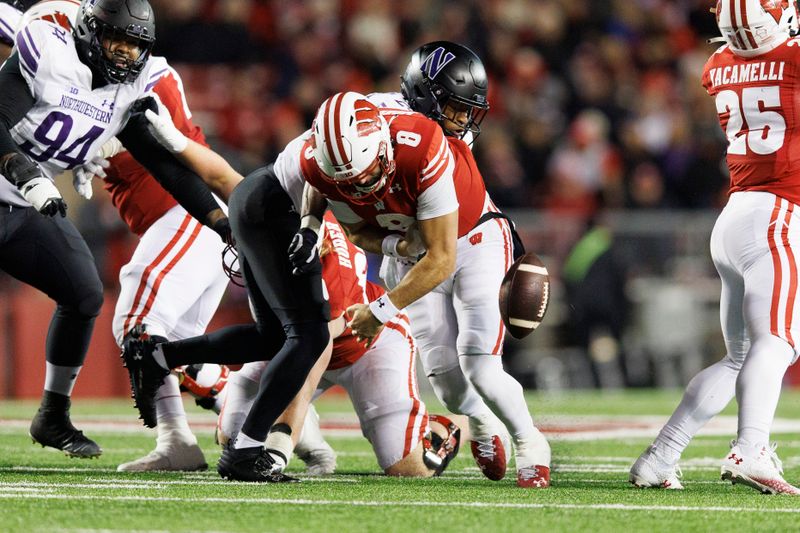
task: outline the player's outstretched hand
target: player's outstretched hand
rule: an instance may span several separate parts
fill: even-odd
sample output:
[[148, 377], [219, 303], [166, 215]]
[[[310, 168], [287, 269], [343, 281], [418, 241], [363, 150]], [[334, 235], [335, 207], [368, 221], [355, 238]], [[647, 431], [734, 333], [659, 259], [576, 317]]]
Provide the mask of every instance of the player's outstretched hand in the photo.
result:
[[99, 156], [95, 156], [90, 160], [83, 164], [78, 166], [73, 169], [73, 186], [80, 196], [87, 200], [91, 199], [93, 191], [91, 182], [92, 178], [96, 176], [102, 179], [106, 178], [106, 173], [104, 169], [109, 168], [110, 162], [106, 159]]
[[288, 251], [290, 261], [293, 267], [292, 273], [295, 275], [303, 275], [312, 272], [315, 268], [318, 257], [318, 250], [316, 245], [318, 238], [317, 233], [310, 228], [305, 227], [299, 230], [294, 236]]
[[44, 177], [38, 177], [30, 180], [19, 186], [20, 191], [25, 199], [40, 213], [47, 216], [54, 216], [59, 213], [63, 218], [66, 214], [67, 206], [60, 193], [52, 181]]
[[381, 330], [382, 326], [381, 322], [377, 319], [367, 304], [354, 304], [347, 308], [346, 312], [346, 316], [352, 317], [347, 325], [356, 337], [358, 342], [364, 342], [371, 343]]
[[188, 145], [188, 139], [173, 123], [170, 113], [155, 93], [151, 98], [156, 104], [155, 109], [150, 105], [144, 109], [144, 116], [149, 123], [148, 128], [151, 133], [163, 147], [172, 153], [177, 154], [184, 151]]

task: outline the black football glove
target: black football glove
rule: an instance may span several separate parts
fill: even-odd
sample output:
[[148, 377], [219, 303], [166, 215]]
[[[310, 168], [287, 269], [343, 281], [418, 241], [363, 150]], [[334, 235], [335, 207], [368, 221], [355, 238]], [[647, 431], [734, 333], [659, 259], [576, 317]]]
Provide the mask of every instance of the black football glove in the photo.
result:
[[222, 217], [216, 221], [213, 225], [212, 229], [217, 233], [226, 244], [231, 246], [235, 246], [235, 241], [230, 224], [228, 217]]
[[289, 258], [293, 268], [292, 273], [299, 276], [312, 272], [316, 266], [318, 257], [318, 250], [316, 244], [318, 237], [315, 231], [309, 228], [301, 228], [294, 236], [289, 248]]

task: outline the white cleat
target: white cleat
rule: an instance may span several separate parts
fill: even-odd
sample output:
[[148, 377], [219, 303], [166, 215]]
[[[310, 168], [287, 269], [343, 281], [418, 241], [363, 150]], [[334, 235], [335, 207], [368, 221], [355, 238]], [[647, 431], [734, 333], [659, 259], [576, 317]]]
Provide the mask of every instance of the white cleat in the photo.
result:
[[172, 443], [162, 448], [157, 448], [145, 456], [130, 462], [119, 465], [116, 471], [123, 472], [177, 471], [191, 472], [196, 471], [205, 471], [208, 467], [202, 451], [197, 444]]
[[721, 476], [723, 480], [728, 480], [733, 484], [740, 483], [766, 494], [783, 494], [800, 496], [800, 489], [791, 485], [782, 477], [783, 471], [781, 462], [775, 453], [775, 443], [770, 448], [764, 447], [754, 456], [745, 455], [736, 441], [731, 441], [732, 448], [723, 461], [721, 469]]
[[319, 416], [312, 403], [308, 409], [300, 436], [294, 451], [297, 456], [306, 464], [306, 474], [313, 476], [321, 476], [333, 474], [336, 468], [336, 453], [323, 437], [320, 428]]
[[327, 442], [323, 442], [319, 447], [311, 450], [302, 450], [296, 449], [296, 454], [306, 465], [306, 473], [311, 476], [321, 476], [330, 475], [334, 473], [337, 465], [336, 460], [336, 454]]
[[650, 445], [640, 456], [630, 469], [629, 482], [639, 488], [656, 488], [672, 490], [680, 490], [684, 488], [680, 480], [682, 474], [677, 464], [668, 464], [657, 457], [655, 445]]

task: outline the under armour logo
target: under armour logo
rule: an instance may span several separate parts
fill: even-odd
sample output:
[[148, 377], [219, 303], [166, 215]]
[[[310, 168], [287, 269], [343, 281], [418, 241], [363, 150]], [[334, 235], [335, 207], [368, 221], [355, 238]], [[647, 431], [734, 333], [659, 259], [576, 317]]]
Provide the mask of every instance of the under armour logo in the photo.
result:
[[374, 204], [376, 209], [377, 210], [381, 211], [385, 209], [385, 205], [384, 202], [379, 200]]
[[402, 188], [400, 184], [393, 184], [389, 189], [389, 193], [393, 193], [398, 192], [403, 189]]
[[385, 302], [381, 299], [379, 299], [378, 301], [378, 305], [381, 309], [382, 308], [385, 306]]
[[421, 66], [421, 70], [427, 75], [429, 79], [435, 79], [436, 77], [448, 63], [455, 59], [455, 55], [450, 52], [446, 52], [443, 47], [438, 47], [435, 51], [428, 56]]
[[741, 464], [742, 460], [742, 458], [736, 457], [738, 456], [734, 453], [729, 456], [728, 459], [734, 461], [736, 465], [737, 465]]
[[141, 354], [137, 353], [136, 353], [134, 354], [133, 355], [133, 360], [134, 360], [138, 361], [143, 360], [143, 356]]

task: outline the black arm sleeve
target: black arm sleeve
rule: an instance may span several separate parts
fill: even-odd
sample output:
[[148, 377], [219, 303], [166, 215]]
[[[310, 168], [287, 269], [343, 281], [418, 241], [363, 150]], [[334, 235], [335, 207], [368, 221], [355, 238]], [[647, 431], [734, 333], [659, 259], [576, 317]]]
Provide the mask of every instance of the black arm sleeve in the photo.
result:
[[154, 138], [147, 127], [147, 121], [143, 114], [134, 114], [124, 129], [117, 136], [124, 146], [139, 163], [143, 165], [170, 194], [196, 219], [205, 225], [212, 226], [207, 216], [210, 212], [220, 208], [207, 186], [198, 175], [186, 167], [179, 161]]
[[27, 113], [35, 105], [35, 100], [20, 70], [18, 53], [16, 52], [4, 63], [0, 73], [0, 116], [0, 158], [10, 153], [19, 151], [18, 146], [11, 136], [10, 131]]

